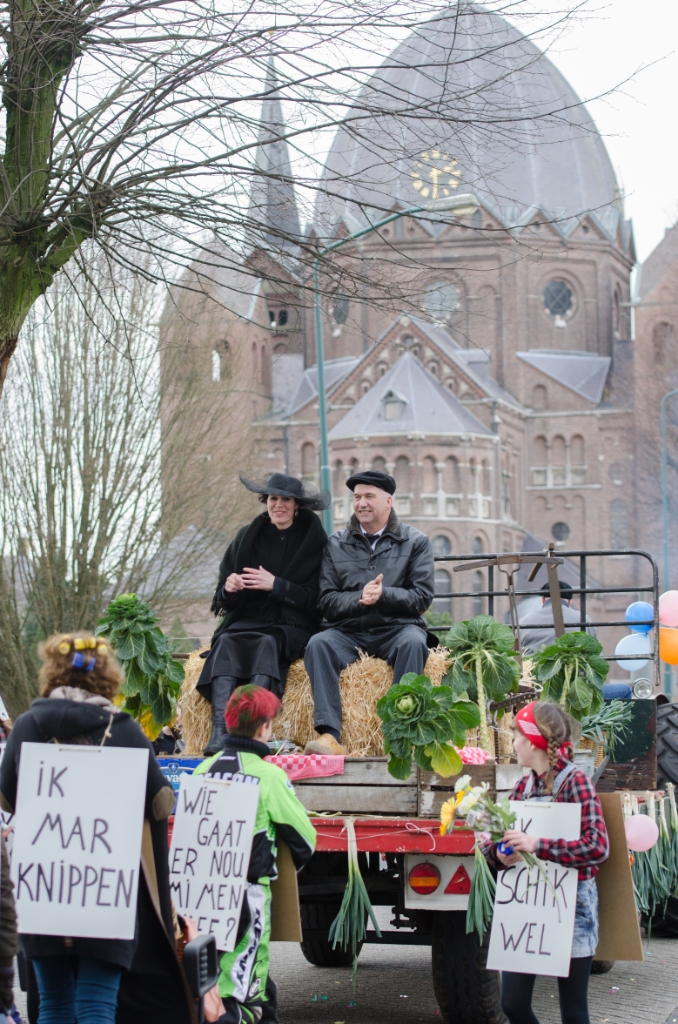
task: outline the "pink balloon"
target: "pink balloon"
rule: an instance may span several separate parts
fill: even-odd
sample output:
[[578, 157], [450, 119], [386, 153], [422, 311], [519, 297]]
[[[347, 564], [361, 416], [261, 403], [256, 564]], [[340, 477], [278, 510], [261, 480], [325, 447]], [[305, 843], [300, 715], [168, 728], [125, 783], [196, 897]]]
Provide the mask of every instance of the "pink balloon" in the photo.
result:
[[678, 591], [674, 590], [669, 590], [662, 594], [659, 599], [659, 619], [662, 624], [673, 628], [678, 627]]
[[638, 852], [646, 851], [655, 845], [659, 837], [659, 830], [657, 824], [647, 814], [635, 814], [625, 820], [625, 829], [628, 846], [631, 851]]

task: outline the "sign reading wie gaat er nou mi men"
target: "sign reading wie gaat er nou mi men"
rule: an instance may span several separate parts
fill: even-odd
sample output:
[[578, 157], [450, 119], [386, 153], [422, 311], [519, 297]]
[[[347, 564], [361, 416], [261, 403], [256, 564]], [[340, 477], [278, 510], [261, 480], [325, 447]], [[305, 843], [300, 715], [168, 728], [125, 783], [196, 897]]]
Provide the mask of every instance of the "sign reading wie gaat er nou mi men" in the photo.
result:
[[[562, 977], [569, 975], [577, 891], [578, 871], [547, 861], [541, 861], [545, 874], [521, 861], [498, 875], [487, 963], [488, 969]], [[574, 840], [580, 837], [581, 804], [512, 801], [510, 807], [517, 815], [515, 828], [535, 837], [554, 839]]]
[[20, 933], [82, 937], [132, 939], [135, 929], [148, 758], [149, 750], [87, 746], [23, 743], [21, 753], [11, 874], [14, 885]]
[[244, 782], [215, 780], [202, 776], [183, 775], [181, 782], [170, 851], [170, 883], [173, 899], [179, 912], [195, 919], [200, 932], [214, 934], [219, 951], [230, 952], [235, 948], [236, 935], [246, 884], [259, 796], [258, 786]]

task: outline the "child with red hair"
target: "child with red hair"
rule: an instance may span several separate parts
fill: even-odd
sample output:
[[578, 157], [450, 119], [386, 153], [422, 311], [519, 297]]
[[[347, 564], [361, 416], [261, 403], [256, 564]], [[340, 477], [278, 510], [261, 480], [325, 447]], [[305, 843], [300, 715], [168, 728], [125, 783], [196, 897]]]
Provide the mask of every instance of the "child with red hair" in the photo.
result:
[[277, 877], [277, 839], [283, 840], [289, 848], [296, 867], [300, 869], [311, 857], [315, 848], [316, 834], [284, 771], [263, 759], [270, 753], [267, 742], [271, 737], [273, 719], [281, 707], [280, 701], [274, 693], [252, 684], [237, 687], [226, 706], [225, 721], [228, 734], [222, 750], [202, 763], [194, 773], [228, 780], [237, 779], [258, 786], [259, 799], [254, 836], [247, 877], [247, 890], [239, 922], [235, 950], [221, 955], [218, 989], [225, 1009], [219, 1024], [270, 1024], [277, 1020], [275, 1004], [276, 986], [268, 976], [270, 931], [271, 881]]

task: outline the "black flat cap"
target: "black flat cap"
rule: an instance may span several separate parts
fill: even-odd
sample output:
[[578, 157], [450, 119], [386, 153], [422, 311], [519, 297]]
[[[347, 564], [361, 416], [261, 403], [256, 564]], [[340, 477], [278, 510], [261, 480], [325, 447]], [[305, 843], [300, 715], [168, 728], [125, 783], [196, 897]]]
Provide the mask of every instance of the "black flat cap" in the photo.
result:
[[347, 487], [352, 491], [354, 490], [356, 485], [361, 484], [375, 486], [393, 495], [396, 489], [396, 481], [391, 475], [375, 470], [369, 470], [351, 476], [346, 482]]

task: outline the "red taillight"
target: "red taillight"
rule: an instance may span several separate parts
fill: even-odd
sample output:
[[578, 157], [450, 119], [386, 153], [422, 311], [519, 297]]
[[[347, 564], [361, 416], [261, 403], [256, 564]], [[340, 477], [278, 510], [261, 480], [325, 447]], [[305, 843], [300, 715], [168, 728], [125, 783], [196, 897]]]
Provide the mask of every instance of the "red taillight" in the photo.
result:
[[417, 893], [423, 895], [433, 893], [438, 887], [441, 880], [441, 876], [440, 872], [436, 866], [427, 862], [416, 864], [411, 870], [408, 877], [409, 886]]

